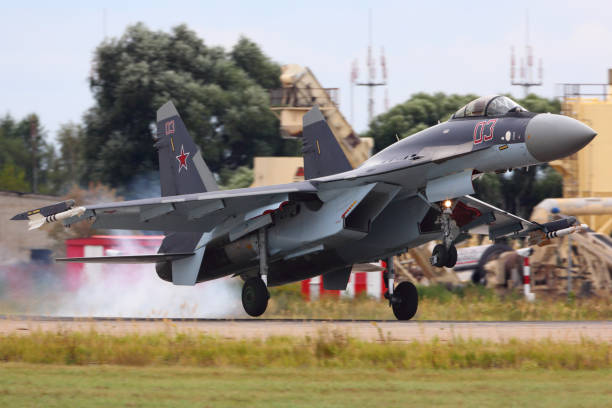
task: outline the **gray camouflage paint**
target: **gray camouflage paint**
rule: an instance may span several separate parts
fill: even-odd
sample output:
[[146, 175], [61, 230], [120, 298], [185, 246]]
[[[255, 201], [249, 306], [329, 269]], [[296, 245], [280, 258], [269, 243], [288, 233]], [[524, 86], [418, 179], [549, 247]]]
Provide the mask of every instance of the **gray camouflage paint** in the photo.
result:
[[[451, 119], [397, 142], [372, 157], [356, 169], [351, 169], [321, 114], [315, 109], [305, 116], [305, 164], [309, 176], [320, 175], [304, 182], [275, 186], [211, 192], [210, 174], [203, 160], [199, 166], [192, 161], [199, 151], [189, 136], [173, 105], [169, 101], [158, 113], [160, 169], [163, 197], [136, 201], [88, 206], [83, 216], [66, 221], [67, 225], [87, 217], [96, 217], [96, 227], [107, 228], [163, 230], [170, 234], [160, 249], [160, 254], [190, 250], [204, 256], [193, 283], [232, 274], [245, 276], [258, 273], [257, 248], [246, 245], [240, 259], [249, 260], [233, 263], [224, 247], [232, 241], [232, 231], [242, 228], [265, 212], [271, 212], [271, 221], [267, 227], [270, 265], [268, 282], [271, 286], [322, 274], [336, 287], [350, 264], [384, 258], [441, 236], [437, 230], [422, 231], [420, 225], [433, 208], [424, 193], [429, 182], [463, 172], [471, 181], [472, 173], [490, 172], [532, 165], [574, 153], [596, 136], [592, 129], [575, 120], [557, 115], [515, 112], [493, 117], [474, 117]], [[538, 226], [468, 196], [452, 197], [486, 215], [489, 231], [515, 232]], [[159, 276], [170, 281], [174, 268], [181, 260], [157, 264]], [[177, 160], [177, 141], [190, 153], [183, 168]], [[156, 213], [152, 208], [172, 204], [173, 211], [162, 210], [163, 216], [143, 218], [142, 213]], [[194, 271], [184, 271], [185, 276], [192, 276]], [[173, 149], [168, 136], [172, 136], [175, 144]]]

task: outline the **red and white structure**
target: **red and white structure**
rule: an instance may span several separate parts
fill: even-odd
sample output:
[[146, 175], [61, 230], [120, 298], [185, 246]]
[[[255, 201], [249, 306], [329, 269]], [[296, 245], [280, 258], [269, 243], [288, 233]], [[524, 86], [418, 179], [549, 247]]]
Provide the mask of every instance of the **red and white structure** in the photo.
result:
[[[137, 254], [155, 254], [160, 246], [164, 236], [126, 235], [119, 235], [115, 236], [105, 235], [95, 235], [90, 237], [84, 238], [69, 239], [65, 241], [67, 257], [87, 257], [110, 256]], [[86, 277], [103, 272], [105, 268], [117, 268], [116, 264], [76, 263], [69, 263], [66, 265], [67, 277], [67, 283], [70, 288], [74, 289], [78, 288]]]
[[359, 294], [365, 294], [369, 297], [378, 299], [382, 299], [386, 290], [383, 275], [384, 271], [368, 272], [353, 271], [350, 276], [346, 290], [342, 291], [336, 290], [324, 290], [321, 276], [301, 281], [301, 293], [309, 300], [315, 300], [322, 296], [343, 297], [353, 298]]
[[526, 300], [531, 302], [535, 300], [535, 294], [531, 290], [530, 265], [529, 257], [533, 253], [533, 249], [529, 247], [523, 248], [516, 251], [523, 259], [523, 292]]

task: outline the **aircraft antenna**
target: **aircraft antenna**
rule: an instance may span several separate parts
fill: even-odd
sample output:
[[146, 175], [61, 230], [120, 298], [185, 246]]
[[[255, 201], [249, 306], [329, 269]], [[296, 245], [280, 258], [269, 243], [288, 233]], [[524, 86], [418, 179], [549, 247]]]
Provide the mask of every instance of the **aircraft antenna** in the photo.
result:
[[542, 66], [542, 58], [539, 59], [538, 76], [538, 81], [535, 80], [533, 71], [534, 69], [533, 58], [533, 48], [530, 44], [529, 35], [529, 16], [527, 11], [526, 16], [524, 57], [520, 58], [520, 81], [515, 81], [515, 60], [514, 47], [511, 48], [511, 65], [510, 69], [511, 85], [524, 87], [524, 96], [527, 97], [530, 87], [542, 85], [542, 75], [543, 71]]
[[386, 60], [384, 49], [384, 47], [381, 47], [381, 63], [382, 79], [385, 84], [384, 111], [388, 111], [389, 108], [388, 85], [387, 67]]
[[376, 82], [376, 65], [372, 54], [373, 44], [372, 10], [370, 8], [369, 13], [368, 35], [369, 41], [366, 64], [368, 69], [368, 77], [367, 82], [356, 83], [359, 86], [368, 86], [368, 123], [372, 122], [374, 115], [375, 104], [374, 93], [374, 87], [386, 85], [386, 62], [384, 62], [384, 53], [381, 60], [383, 80], [380, 82]]
[[358, 61], [356, 58], [352, 63], [350, 81], [351, 81], [350, 90], [350, 105], [351, 119], [351, 123], [354, 123], [354, 87], [358, 78], [359, 74], [359, 70]]

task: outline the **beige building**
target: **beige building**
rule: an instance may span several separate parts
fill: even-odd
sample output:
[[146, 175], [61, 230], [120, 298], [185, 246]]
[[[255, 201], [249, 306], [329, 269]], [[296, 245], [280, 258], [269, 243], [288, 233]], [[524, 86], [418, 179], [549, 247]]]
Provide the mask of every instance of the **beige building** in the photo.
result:
[[270, 185], [283, 184], [300, 181], [304, 181], [303, 161], [303, 157], [254, 157], [254, 175], [252, 187], [266, 186]]
[[[561, 173], [563, 177], [564, 198], [597, 197], [612, 197], [612, 70], [609, 70], [609, 79], [607, 84], [563, 84], [563, 96], [562, 113], [581, 121], [593, 128], [599, 134], [588, 145], [577, 153], [567, 158], [551, 162], [551, 166]], [[594, 215], [581, 218], [597, 231], [604, 227], [602, 232], [608, 234], [612, 229], [612, 215]]]
[[30, 260], [30, 249], [51, 249], [54, 243], [47, 235], [47, 228], [44, 227], [36, 230], [28, 231], [27, 221], [11, 221], [10, 219], [17, 214], [29, 210], [56, 203], [61, 200], [57, 197], [33, 194], [23, 194], [12, 192], [0, 191], [0, 265], [5, 264]]
[[[373, 146], [373, 139], [358, 137], [338, 107], [338, 88], [324, 88], [314, 75], [308, 68], [295, 64], [282, 65], [280, 80], [283, 88], [271, 90], [270, 95], [271, 108], [280, 121], [281, 134], [287, 138], [299, 138], [302, 134], [302, 124], [303, 116], [315, 105], [319, 107], [339, 145], [345, 154], [351, 166], [357, 167], [370, 157]], [[303, 157], [255, 157], [254, 162], [254, 179], [252, 187], [289, 183], [304, 180]]]

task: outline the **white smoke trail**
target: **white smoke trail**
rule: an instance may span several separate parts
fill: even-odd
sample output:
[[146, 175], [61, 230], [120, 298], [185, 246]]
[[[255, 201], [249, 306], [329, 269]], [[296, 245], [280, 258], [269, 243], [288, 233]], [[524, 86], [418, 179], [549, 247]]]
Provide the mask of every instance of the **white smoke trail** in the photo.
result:
[[[241, 304], [241, 281], [225, 278], [199, 284], [192, 287], [176, 286], [160, 279], [157, 275], [153, 264], [137, 265], [128, 265], [108, 264], [102, 265], [86, 264], [86, 271], [82, 284], [75, 293], [69, 294], [52, 313], [56, 315], [75, 316], [157, 317], [200, 317], [217, 318], [246, 316]], [[153, 173], [135, 177], [127, 190], [135, 197], [152, 197], [159, 196], [159, 176]], [[119, 247], [109, 255], [151, 253], [151, 250], [140, 245], [134, 240], [126, 240], [118, 239]]]
[[[20, 264], [0, 266], [0, 313], [30, 313], [52, 316], [99, 317], [148, 317], [189, 318], [204, 317], [213, 318], [246, 317], [241, 304], [241, 283], [239, 279], [224, 278], [199, 284], [192, 287], [175, 286], [158, 278], [153, 264], [134, 265], [104, 264], [84, 264], [82, 277], [76, 286], [69, 283], [65, 265]], [[149, 176], [136, 179], [128, 189], [137, 197], [150, 197], [159, 196], [158, 178]], [[113, 250], [98, 255], [110, 255], [156, 253], [155, 249], [142, 246], [135, 240], [117, 239], [119, 246]]]
[[197, 317], [220, 318], [245, 316], [240, 300], [240, 285], [226, 278], [190, 286], [177, 286], [159, 279], [153, 265], [104, 265], [98, 270], [87, 270], [83, 283], [74, 293], [65, 293], [63, 300], [49, 314], [59, 316], [111, 317], [163, 317], [174, 318]]

